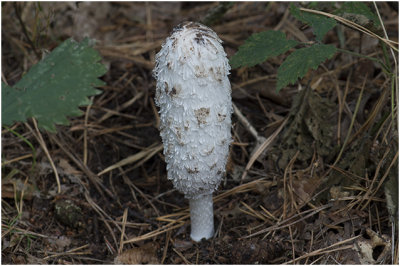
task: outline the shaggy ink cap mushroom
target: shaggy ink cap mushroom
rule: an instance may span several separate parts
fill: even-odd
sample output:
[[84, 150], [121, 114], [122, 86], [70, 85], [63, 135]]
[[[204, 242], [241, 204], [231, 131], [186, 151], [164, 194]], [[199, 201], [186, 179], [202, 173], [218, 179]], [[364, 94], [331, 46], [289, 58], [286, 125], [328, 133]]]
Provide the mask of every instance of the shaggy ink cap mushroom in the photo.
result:
[[231, 88], [228, 77], [230, 68], [226, 54], [221, 44], [222, 42], [214, 31], [200, 23], [190, 22], [184, 22], [176, 27], [171, 34], [165, 41], [156, 57], [156, 64], [153, 74], [157, 81], [155, 101], [160, 110], [160, 134], [163, 142], [165, 159], [167, 166], [168, 177], [173, 183], [175, 188], [181, 192], [189, 199], [191, 215], [191, 236], [193, 240], [199, 241], [203, 238], [209, 239], [214, 234], [212, 193], [218, 186], [225, 171], [231, 140], [231, 115], [232, 111]]

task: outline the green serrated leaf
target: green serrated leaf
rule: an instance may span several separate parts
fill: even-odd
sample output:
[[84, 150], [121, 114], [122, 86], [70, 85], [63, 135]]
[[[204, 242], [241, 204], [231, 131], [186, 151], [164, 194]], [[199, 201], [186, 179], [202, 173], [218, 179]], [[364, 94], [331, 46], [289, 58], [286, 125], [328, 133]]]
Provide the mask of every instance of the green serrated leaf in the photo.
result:
[[336, 53], [336, 48], [334, 45], [316, 44], [310, 47], [299, 49], [294, 52], [288, 56], [279, 68], [277, 72], [277, 91], [278, 93], [281, 89], [289, 84], [293, 84], [299, 78], [303, 78], [309, 69], [316, 69], [321, 63], [330, 58]]
[[282, 54], [298, 44], [298, 42], [293, 40], [287, 40], [285, 34], [282, 32], [269, 30], [271, 31], [267, 31], [254, 34], [249, 37], [242, 46], [240, 46], [238, 51], [235, 55], [230, 58], [230, 63], [232, 68], [235, 68], [244, 66], [248, 66], [250, 67], [263, 62], [267, 60], [268, 58]]
[[24, 121], [28, 118], [33, 117], [37, 119], [39, 127], [55, 133], [55, 124], [67, 125], [69, 122], [66, 117], [80, 115], [81, 113], [78, 106], [90, 104], [88, 96], [97, 94], [101, 92], [93, 87], [101, 86], [105, 83], [97, 78], [101, 76], [106, 72], [106, 68], [99, 62], [101, 58], [97, 51], [90, 47], [90, 40], [86, 38], [80, 44], [69, 38], [55, 49], [41, 61], [32, 67], [24, 77], [12, 87], [2, 84], [2, 123], [6, 125], [10, 125], [15, 122]]
[[370, 9], [365, 3], [361, 2], [343, 2], [343, 3], [342, 7], [335, 12], [335, 13], [340, 15], [347, 19], [348, 19], [362, 26], [370, 28], [371, 23], [377, 29], [381, 28], [380, 27], [380, 22], [378, 16], [373, 12]]
[[326, 17], [322, 15], [305, 12], [302, 11], [293, 4], [291, 4], [290, 7], [290, 11], [293, 16], [297, 19], [311, 26], [312, 28], [317, 41], [322, 41], [322, 40], [326, 33], [330, 30], [336, 25], [336, 21], [334, 19]]

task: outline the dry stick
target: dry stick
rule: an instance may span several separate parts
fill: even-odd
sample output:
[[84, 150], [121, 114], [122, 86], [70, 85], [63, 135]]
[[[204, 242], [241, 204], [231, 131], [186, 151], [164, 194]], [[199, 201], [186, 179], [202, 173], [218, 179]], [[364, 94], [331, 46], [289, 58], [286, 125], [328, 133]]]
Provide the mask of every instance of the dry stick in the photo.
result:
[[154, 114], [156, 120], [155, 127], [158, 128], [160, 127], [160, 117], [158, 113], [157, 109], [154, 102], [152, 98], [150, 98], [150, 102], [152, 110]]
[[2, 234], [1, 236], [2, 238], [6, 235], [11, 231], [16, 230], [14, 231], [20, 231], [15, 233], [19, 233], [26, 235], [30, 235], [43, 238], [50, 238], [54, 239], [57, 237], [53, 237], [45, 235], [30, 231], [24, 229], [16, 228], [16, 227], [4, 224], [1, 224], [2, 229], [3, 228], [7, 228], [8, 230], [3, 233]]
[[224, 216], [221, 216], [221, 218], [218, 228], [217, 226], [216, 234], [214, 234], [214, 238], [221, 238], [221, 233], [224, 220]]
[[34, 44], [30, 37], [29, 37], [25, 24], [22, 19], [21, 14], [21, 9], [16, 5], [18, 5], [15, 1], [14, 6], [15, 13], [20, 24], [23, 32], [36, 57], [39, 61], [41, 58], [41, 57]]
[[90, 99], [90, 103], [91, 102], [88, 106], [86, 110], [84, 121], [83, 139], [83, 163], [86, 167], [87, 163], [87, 154], [88, 156], [87, 147], [87, 130], [88, 122], [89, 112], [93, 104], [93, 97], [94, 99], [93, 95]]
[[[126, 102], [121, 105], [121, 106], [114, 110], [108, 110], [107, 113], [102, 116], [98, 121], [98, 123], [100, 123], [107, 119], [113, 115], [117, 114], [123, 110], [130, 106], [143, 96], [145, 94], [142, 92], [138, 92], [133, 98]], [[115, 113], [114, 113], [110, 111], [115, 111]]]
[[140, 236], [129, 239], [124, 241], [125, 244], [130, 243], [132, 243], [148, 239], [172, 230], [179, 227], [183, 226], [185, 223], [186, 222], [181, 222], [177, 224], [173, 225], [176, 222], [172, 222], [168, 224], [151, 232], [145, 234]]
[[350, 139], [349, 143], [350, 143], [360, 134], [364, 131], [371, 127], [376, 118], [382, 109], [385, 102], [385, 99], [387, 95], [388, 91], [389, 90], [383, 90], [383, 92], [379, 98], [377, 102], [374, 106], [371, 113], [369, 115], [365, 122], [353, 135]]
[[342, 116], [344, 104], [346, 101], [347, 94], [349, 90], [350, 81], [351, 75], [353, 72], [354, 71], [350, 71], [348, 76], [347, 76], [345, 89], [344, 91], [343, 98], [340, 98], [340, 90], [338, 87], [337, 91], [339, 106], [338, 120], [337, 133], [337, 144], [340, 145], [341, 139], [341, 130]]
[[[389, 126], [384, 134], [383, 138], [382, 138], [384, 143], [388, 144], [386, 143], [388, 143], [387, 139], [387, 135], [389, 134], [392, 124], [394, 124], [394, 120], [392, 119], [390, 122]], [[395, 107], [394, 111], [397, 111], [397, 105], [396, 108]]]
[[291, 9], [287, 8], [282, 18], [278, 24], [279, 25], [275, 26], [273, 30], [276, 31], [280, 30], [286, 21], [289, 15], [290, 11], [290, 10]]
[[272, 218], [273, 220], [278, 221], [279, 219], [274, 216], [274, 215], [261, 205], [260, 204], [260, 208], [267, 214], [263, 216], [268, 216], [268, 218]]
[[[373, 197], [378, 191], [381, 186], [388, 175], [391, 169], [395, 163], [399, 155], [399, 151], [397, 151], [396, 155], [394, 157], [385, 173], [381, 179], [375, 191], [371, 196]], [[368, 200], [361, 209], [362, 210], [369, 204], [372, 199], [373, 198], [369, 198]]]
[[[294, 199], [293, 190], [293, 177], [292, 172], [293, 166], [296, 160], [298, 155], [299, 155], [300, 151], [298, 150], [291, 160], [289, 162], [285, 170], [285, 174], [285, 175], [289, 174], [289, 184], [290, 186], [288, 190], [288, 185], [286, 189], [290, 195], [291, 201], [291, 202], [290, 206], [296, 210], [296, 204]], [[283, 213], [283, 217], [286, 217], [286, 213], [287, 212]], [[288, 170], [287, 172], [286, 170], [287, 168]]]
[[122, 223], [122, 227], [120, 241], [120, 245], [118, 251], [119, 256], [122, 252], [124, 244], [123, 239], [124, 239], [126, 223], [127, 222], [128, 208], [125, 208], [123, 215]]
[[146, 69], [147, 70], [153, 70], [154, 66], [154, 63], [151, 61], [147, 60], [142, 57], [138, 56], [131, 56], [127, 54], [121, 52], [104, 49], [100, 48], [99, 51], [103, 57], [107, 57], [121, 59], [125, 59], [133, 61], [136, 64]]
[[[110, 221], [115, 222], [92, 200], [87, 192], [85, 192], [85, 197], [88, 202], [95, 211], [96, 212], [97, 212], [102, 219], [101, 220], [103, 221], [107, 228], [110, 232], [113, 239], [116, 247], [118, 247], [118, 242], [113, 230], [109, 224], [105, 218], [104, 220], [104, 216], [107, 216]], [[120, 229], [118, 224], [115, 223], [116, 227], [119, 229]]]
[[243, 204], [249, 211], [250, 209], [250, 212], [243, 210], [239, 208], [242, 212], [247, 214], [256, 218], [258, 218], [264, 221], [265, 223], [266, 219], [266, 218], [252, 208], [248, 205], [242, 201], [240, 201], [242, 205]]
[[372, 37], [373, 37], [377, 38], [385, 43], [393, 49], [397, 51], [399, 50], [393, 45], [398, 45], [398, 42], [392, 41], [388, 39], [383, 38], [364, 27], [344, 18], [328, 13], [320, 11], [309, 9], [304, 8], [300, 8], [301, 11], [323, 15], [334, 19], [348, 26], [356, 29]]
[[[308, 253], [310, 253], [312, 249], [314, 237], [313, 230], [311, 230], [311, 236], [310, 245]], [[308, 263], [309, 257], [307, 257], [305, 262], [304, 265], [307, 265]]]
[[[331, 70], [327, 72], [325, 72], [319, 75], [319, 76], [323, 77], [324, 76], [329, 75], [336, 72], [337, 73], [354, 65], [357, 63], [361, 62], [363, 60], [367, 60], [367, 58], [361, 57], [363, 58], [359, 58], [358, 61], [354, 60], [349, 63], [345, 64], [346, 65], [336, 67], [336, 68]], [[381, 54], [383, 52], [374, 52], [370, 54], [369, 53], [368, 57], [373, 57], [373, 56]]]
[[256, 96], [258, 103], [263, 112], [266, 117], [270, 116], [269, 115], [266, 109], [262, 103], [261, 99], [259, 95], [259, 93], [257, 93]]
[[[20, 196], [20, 200], [19, 209], [17, 205], [17, 210], [19, 215], [22, 215], [23, 203], [24, 203], [23, 198], [24, 200], [24, 195], [25, 189], [22, 189], [22, 191]], [[23, 187], [26, 188], [27, 182], [29, 178], [29, 176], [27, 176], [24, 182], [24, 183]], [[17, 198], [16, 189], [15, 183], [14, 186], [15, 198]]]
[[[339, 99], [339, 107], [338, 122], [338, 132], [337, 130], [338, 137], [337, 142], [339, 146], [341, 142], [341, 121], [342, 113], [344, 109], [344, 105], [346, 101], [347, 93], [348, 95], [350, 81], [352, 73], [352, 70], [351, 70], [346, 80], [346, 84], [344, 94], [342, 99]], [[338, 93], [338, 98], [339, 98], [339, 94]]]
[[[97, 175], [96, 175], [86, 166], [71, 153], [66, 146], [61, 143], [54, 135], [49, 135], [50, 137], [61, 149], [86, 175], [95, 186], [98, 192], [102, 195], [104, 195], [103, 189], [110, 197], [112, 197], [113, 199], [114, 195], [109, 191], [109, 189], [104, 186]], [[83, 188], [87, 189], [86, 187]]]
[[[357, 209], [360, 209], [361, 206], [363, 201], [370, 197], [370, 195], [372, 195], [373, 186], [375, 182], [376, 182], [381, 168], [385, 161], [386, 156], [388, 155], [391, 150], [390, 147], [387, 147], [385, 152], [381, 159], [376, 167], [375, 174], [370, 185], [368, 189], [362, 198], [359, 202], [359, 205]], [[368, 205], [370, 201], [369, 199], [366, 204], [365, 203], [361, 209], [362, 210], [366, 207], [367, 203]]]
[[191, 265], [193, 263], [191, 263], [186, 259], [182, 253], [174, 248], [172, 248], [175, 253], [183, 260], [185, 264]]
[[377, 220], [379, 233], [380, 235], [384, 234], [382, 233], [381, 222], [380, 223], [381, 218], [379, 214], [379, 212], [377, 204], [374, 204], [375, 208], [375, 209]]
[[365, 76], [362, 88], [356, 104], [356, 105], [351, 122], [345, 139], [341, 149], [333, 165], [334, 166], [338, 163], [344, 151], [349, 140], [354, 123], [357, 115], [358, 109], [360, 105], [362, 97], [365, 88], [366, 78], [367, 80], [367, 75], [365, 75]]
[[[116, 253], [115, 249], [113, 248], [111, 244], [108, 240], [104, 234], [103, 238], [108, 249], [113, 256], [115, 252]], [[107, 225], [108, 227], [108, 224]]]
[[282, 123], [276, 131], [270, 136], [259, 146], [257, 150], [254, 151], [245, 168], [245, 170], [242, 175], [241, 180], [243, 181], [247, 174], [247, 172], [252, 166], [258, 157], [265, 151], [267, 151], [267, 148], [271, 145], [273, 141], [277, 136], [286, 124], [288, 120], [288, 118], [284, 118], [286, 119], [282, 121]]
[[[284, 220], [274, 225], [267, 228], [261, 230], [257, 232], [241, 238], [242, 239], [250, 238], [251, 237], [264, 233], [274, 230], [278, 230], [295, 224], [308, 218], [323, 210], [332, 206], [332, 202], [322, 206], [314, 210], [311, 209], [295, 215]], [[298, 217], [303, 214], [307, 214], [305, 213], [310, 213], [300, 218], [300, 219], [290, 223], [286, 224], [283, 224], [293, 219]]]
[[146, 150], [141, 151], [122, 160], [108, 167], [96, 175], [100, 176], [104, 174], [115, 169], [134, 162], [141, 160], [138, 164], [134, 165], [136, 166], [135, 168], [149, 159], [157, 153], [163, 149], [163, 145], [159, 143], [158, 147], [153, 145]]
[[170, 241], [171, 231], [167, 231], [166, 235], [166, 239], [164, 248], [163, 255], [161, 261], [161, 263], [159, 264], [163, 265], [166, 258], [168, 247]]
[[352, 248], [353, 246], [354, 245], [349, 245], [337, 249], [329, 250], [330, 249], [337, 246], [350, 242], [360, 237], [360, 235], [359, 235], [333, 244], [328, 247], [322, 248], [311, 252], [301, 256], [297, 258], [285, 263], [287, 264], [300, 260], [307, 257], [311, 257], [314, 256], [331, 252], [340, 250]]
[[123, 130], [134, 128], [134, 126], [132, 125], [125, 125], [123, 126], [111, 128], [106, 128], [97, 132], [94, 134], [92, 135], [96, 137], [102, 135], [109, 134], [114, 132], [118, 133]]
[[257, 131], [244, 116], [234, 103], [233, 104], [233, 109], [235, 114], [238, 118], [240, 122], [244, 125], [245, 129], [247, 129], [256, 140], [261, 143], [265, 141], [265, 138], [259, 135]]
[[[270, 181], [266, 181], [265, 178], [260, 178], [262, 179], [255, 180], [248, 183], [242, 184], [225, 192], [214, 197], [213, 202], [218, 202], [227, 197], [233, 194], [241, 193], [249, 191], [253, 187], [259, 185], [262, 181], [268, 184], [274, 184], [276, 183]], [[190, 209], [186, 208], [176, 213], [166, 215], [159, 217], [156, 218], [157, 221], [161, 221], [170, 222], [172, 226], [175, 223], [180, 222], [184, 222], [181, 224], [184, 224], [185, 219], [189, 218], [189, 210]], [[142, 236], [140, 236], [131, 241], [133, 242], [153, 237], [154, 232], [155, 232], [162, 229], [158, 229], [154, 231]], [[174, 220], [175, 219], [170, 219], [170, 217], [180, 217], [178, 216], [183, 216], [178, 219]], [[163, 228], [166, 226], [162, 227]], [[171, 230], [173, 229], [172, 227]]]
[[120, 170], [122, 177], [123, 175], [124, 182], [128, 184], [127, 185], [131, 187], [139, 193], [144, 199], [154, 210], [157, 216], [159, 216], [160, 215], [158, 210], [152, 202], [153, 201], [149, 200], [145, 193], [144, 193], [137, 187], [131, 181], [127, 176], [121, 167], [120, 169], [119, 167], [119, 172]]
[[87, 244], [80, 247], [74, 248], [70, 250], [56, 254], [50, 255], [51, 256], [47, 256], [42, 260], [46, 260], [50, 258], [66, 255], [78, 255], [91, 254], [91, 252], [90, 250], [85, 252], [76, 252], [76, 251], [89, 247], [89, 244]]
[[[397, 60], [394, 52], [391, 46], [390, 49], [395, 65], [394, 63], [395, 71], [394, 70], [395, 78], [394, 76], [395, 81], [395, 91], [398, 92], [399, 85], [398, 82], [398, 69]], [[376, 1], [373, 1], [375, 9], [381, 24], [386, 40], [389, 40], [386, 29], [384, 25], [377, 6], [375, 2]], [[398, 102], [398, 96], [394, 97]], [[395, 95], [392, 95], [392, 99], [393, 97]], [[393, 104], [393, 99], [392, 102]], [[393, 119], [394, 121], [394, 116]]]
[[293, 238], [293, 234], [292, 231], [291, 226], [287, 227], [289, 228], [290, 237], [292, 246], [292, 252], [293, 264], [296, 264], [294, 263], [295, 257], [295, 250]]
[[1, 165], [2, 167], [11, 163], [19, 161], [25, 159], [29, 158], [33, 156], [33, 154], [25, 154], [27, 155], [23, 155], [19, 157], [5, 161], [3, 161]]
[[[150, 1], [150, 3], [146, 1], [145, 3], [146, 15], [146, 41], [151, 42], [149, 43], [153, 42], [154, 37], [153, 39], [152, 24], [152, 15], [151, 11], [152, 11], [151, 7], [152, 3]], [[150, 56], [151, 62], [154, 62], [155, 60], [155, 54], [154, 49], [149, 52]]]
[[[260, 179], [256, 180], [243, 184], [242, 184], [223, 193], [218, 195], [213, 198], [214, 203], [218, 202], [227, 197], [233, 194], [241, 193], [249, 191], [253, 187], [258, 185], [262, 182], [273, 185], [276, 183], [270, 181], [266, 181], [264, 177]], [[184, 224], [185, 219], [189, 218], [189, 209], [185, 208], [176, 213], [164, 215], [155, 219], [158, 221], [163, 221], [171, 223], [163, 227], [164, 228], [178, 222], [182, 222]], [[154, 232], [162, 229], [161, 228], [142, 236], [137, 237], [130, 241], [133, 242], [146, 239], [154, 236]], [[170, 217], [178, 217], [181, 216], [179, 219], [170, 219]], [[173, 228], [179, 227], [178, 225]]]
[[[61, 193], [61, 186], [59, 177], [58, 172], [52, 159], [46, 145], [40, 132], [38, 128], [37, 123], [35, 118], [32, 118], [33, 123], [36, 131], [35, 137], [37, 138], [45, 153], [49, 161], [54, 172], [57, 184], [57, 189], [58, 193]], [[29, 126], [27, 123], [26, 124]], [[33, 134], [33, 131], [32, 132]]]
[[[388, 115], [386, 119], [383, 122], [377, 132], [372, 142], [372, 143], [376, 143], [379, 136], [384, 128], [384, 127], [387, 122], [387, 121], [391, 121], [390, 122], [387, 128], [390, 129], [392, 125], [393, 120], [389, 118], [392, 118]], [[397, 106], [396, 109], [397, 111]], [[383, 139], [385, 139], [384, 137]], [[387, 132], [388, 134], [388, 131]], [[385, 136], [386, 138], [386, 135]]]

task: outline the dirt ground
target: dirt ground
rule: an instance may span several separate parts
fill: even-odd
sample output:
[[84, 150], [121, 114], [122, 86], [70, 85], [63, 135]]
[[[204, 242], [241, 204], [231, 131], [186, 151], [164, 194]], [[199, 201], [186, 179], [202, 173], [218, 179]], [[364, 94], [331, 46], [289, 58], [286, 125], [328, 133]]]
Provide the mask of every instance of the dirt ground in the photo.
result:
[[[19, 136], [2, 127], [2, 192], [1, 215], [3, 264], [266, 264], [296, 263], [301, 264], [398, 264], [398, 171], [397, 90], [391, 87], [392, 80], [377, 62], [340, 52], [295, 84], [275, 93], [276, 71], [286, 56], [279, 56], [253, 67], [231, 70], [232, 98], [241, 113], [257, 131], [259, 143], [238, 118], [237, 112], [231, 116], [233, 141], [225, 178], [214, 195], [215, 238], [197, 243], [191, 241], [188, 202], [167, 179], [161, 141], [157, 127], [158, 115], [154, 102], [155, 82], [151, 75], [155, 55], [174, 26], [186, 20], [206, 21], [217, 8], [227, 9], [215, 17], [210, 26], [221, 38], [228, 57], [232, 56], [251, 34], [271, 29], [283, 31], [288, 38], [306, 42], [313, 39], [312, 29], [290, 15], [287, 2], [237, 2], [221, 5], [214, 2], [114, 2], [22, 3], [2, 2], [2, 81], [14, 85], [35, 62], [70, 36], [79, 41], [88, 36], [97, 40], [96, 47], [109, 71], [101, 79], [105, 81], [101, 94], [93, 97], [93, 104], [82, 108], [83, 116], [70, 118], [71, 126], [58, 126], [55, 134], [36, 130], [33, 120], [11, 126]], [[383, 60], [384, 53], [377, 39], [340, 24], [324, 38], [324, 43]], [[377, 2], [389, 39], [398, 41], [398, 7], [393, 3]], [[390, 66], [394, 72], [395, 64], [388, 51]], [[256, 146], [266, 140], [264, 147]]]

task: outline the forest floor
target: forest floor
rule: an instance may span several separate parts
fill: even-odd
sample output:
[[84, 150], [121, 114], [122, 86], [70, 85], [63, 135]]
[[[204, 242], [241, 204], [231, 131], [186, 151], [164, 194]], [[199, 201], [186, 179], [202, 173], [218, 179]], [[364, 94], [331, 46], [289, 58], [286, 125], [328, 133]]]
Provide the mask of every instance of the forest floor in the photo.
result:
[[[276, 93], [275, 89], [277, 69], [287, 55], [273, 58], [259, 65], [231, 70], [232, 100], [257, 132], [260, 141], [269, 145], [257, 146], [257, 140], [239, 120], [236, 113], [232, 115], [232, 134], [233, 138], [226, 176], [214, 194], [215, 237], [198, 243], [191, 241], [188, 202], [167, 180], [161, 140], [157, 126], [158, 114], [154, 101], [155, 81], [152, 76], [155, 55], [175, 25], [187, 20], [202, 21], [220, 4], [207, 2], [200, 3], [160, 2], [81, 2], [77, 3], [31, 2], [18, 3], [2, 2], [2, 81], [13, 85], [44, 55], [71, 37], [80, 42], [86, 35], [97, 40], [96, 47], [109, 71], [101, 78], [106, 84], [90, 106], [80, 107], [85, 115], [70, 118], [70, 126], [57, 126], [57, 134], [37, 130], [33, 120], [14, 124], [11, 128], [19, 137], [6, 128], [2, 129], [2, 191], [1, 198], [2, 264], [110, 264], [115, 263], [148, 264], [277, 264], [285, 263], [315, 264], [398, 264], [398, 171], [397, 90], [392, 88], [392, 79], [379, 64], [370, 60], [339, 52], [315, 70], [310, 70], [304, 78]], [[288, 2], [235, 2], [209, 26], [221, 37], [228, 57], [232, 56], [251, 34], [268, 30], [281, 30], [290, 39], [306, 42], [313, 40], [312, 29], [290, 15]], [[352, 28], [338, 24], [322, 41], [364, 55], [387, 60], [394, 73], [395, 65], [390, 52], [384, 49], [378, 40]], [[398, 41], [398, 6], [379, 1], [377, 5], [390, 40]], [[330, 12], [330, 7], [319, 6], [320, 10]]]

